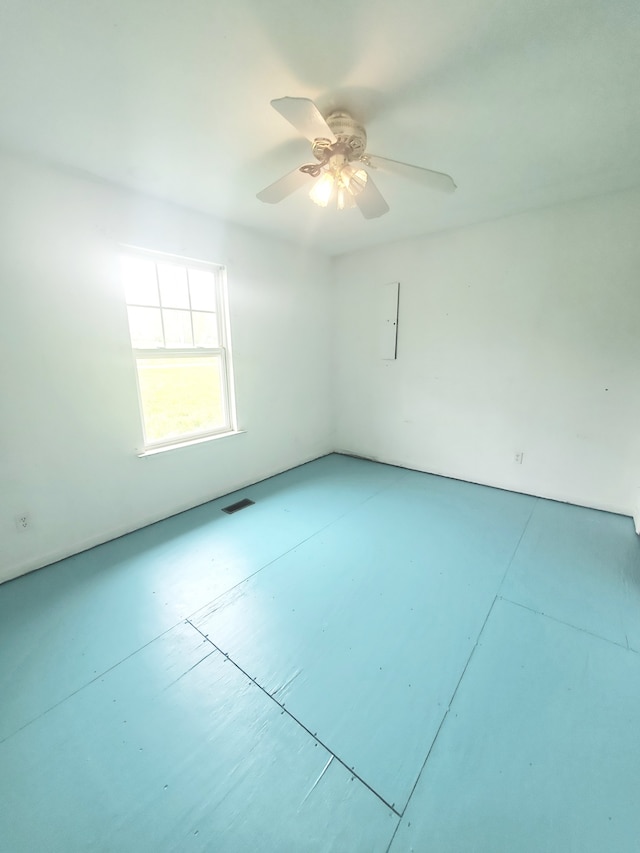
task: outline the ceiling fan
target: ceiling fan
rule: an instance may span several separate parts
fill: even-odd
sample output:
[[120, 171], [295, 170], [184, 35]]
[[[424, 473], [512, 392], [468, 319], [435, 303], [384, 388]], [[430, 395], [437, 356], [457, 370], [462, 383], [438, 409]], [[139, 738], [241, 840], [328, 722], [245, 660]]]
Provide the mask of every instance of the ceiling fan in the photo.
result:
[[256, 195], [259, 200], [273, 204], [279, 202], [312, 180], [309, 196], [320, 207], [326, 207], [334, 200], [339, 210], [357, 206], [366, 219], [376, 218], [388, 212], [389, 207], [373, 181], [368, 169], [397, 174], [431, 188], [451, 193], [457, 188], [453, 179], [447, 174], [377, 156], [366, 152], [367, 135], [364, 128], [345, 111], [333, 112], [325, 119], [313, 101], [307, 98], [286, 97], [270, 101], [271, 105], [304, 136], [312, 142], [312, 152], [317, 162], [300, 166], [264, 189]]

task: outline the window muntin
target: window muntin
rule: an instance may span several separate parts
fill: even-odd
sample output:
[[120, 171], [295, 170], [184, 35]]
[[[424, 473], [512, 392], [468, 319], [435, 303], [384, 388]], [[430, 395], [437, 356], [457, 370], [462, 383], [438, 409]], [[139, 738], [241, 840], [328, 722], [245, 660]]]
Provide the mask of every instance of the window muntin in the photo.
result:
[[135, 358], [139, 397], [146, 450], [233, 431], [235, 427], [224, 275], [223, 268], [210, 264], [128, 250], [121, 258], [122, 273], [133, 353]]

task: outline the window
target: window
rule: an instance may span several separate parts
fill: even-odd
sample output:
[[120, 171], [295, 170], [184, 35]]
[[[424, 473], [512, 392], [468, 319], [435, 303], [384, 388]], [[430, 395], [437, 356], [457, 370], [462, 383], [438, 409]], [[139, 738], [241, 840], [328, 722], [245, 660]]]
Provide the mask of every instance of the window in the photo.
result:
[[137, 251], [128, 251], [120, 258], [132, 345], [135, 358], [145, 449], [159, 448], [235, 431], [235, 412], [229, 343], [229, 328], [224, 269], [213, 264]]

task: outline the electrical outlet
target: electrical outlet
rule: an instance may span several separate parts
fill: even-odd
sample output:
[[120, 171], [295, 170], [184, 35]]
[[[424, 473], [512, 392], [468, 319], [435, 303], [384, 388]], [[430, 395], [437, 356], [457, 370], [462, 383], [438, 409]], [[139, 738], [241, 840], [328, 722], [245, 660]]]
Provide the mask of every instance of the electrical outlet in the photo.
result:
[[523, 462], [524, 453], [522, 452], [516, 452], [515, 455], [514, 460], [516, 464], [522, 464]]
[[16, 527], [18, 531], [22, 531], [27, 530], [30, 526], [31, 522], [29, 514], [24, 513], [16, 516], [15, 521]]

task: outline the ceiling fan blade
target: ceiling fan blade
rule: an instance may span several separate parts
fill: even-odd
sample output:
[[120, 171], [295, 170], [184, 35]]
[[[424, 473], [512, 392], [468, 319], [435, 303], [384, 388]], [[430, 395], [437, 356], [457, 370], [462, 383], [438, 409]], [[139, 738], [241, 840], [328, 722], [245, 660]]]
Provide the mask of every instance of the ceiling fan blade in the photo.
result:
[[285, 175], [258, 193], [257, 198], [261, 201], [272, 204], [279, 202], [309, 182], [311, 176], [301, 171], [298, 168]]
[[334, 143], [335, 137], [316, 105], [309, 98], [284, 97], [270, 101], [271, 105], [304, 136], [312, 142], [317, 138], [325, 138]]
[[376, 169], [400, 175], [410, 180], [418, 182], [431, 188], [450, 193], [455, 191], [456, 185], [452, 178], [447, 174], [385, 158], [371, 154], [365, 154], [364, 162]]
[[389, 211], [389, 207], [373, 181], [369, 174], [364, 188], [361, 192], [354, 196], [355, 201], [363, 216], [367, 219], [371, 219], [379, 217]]

